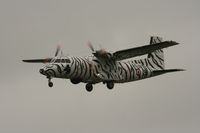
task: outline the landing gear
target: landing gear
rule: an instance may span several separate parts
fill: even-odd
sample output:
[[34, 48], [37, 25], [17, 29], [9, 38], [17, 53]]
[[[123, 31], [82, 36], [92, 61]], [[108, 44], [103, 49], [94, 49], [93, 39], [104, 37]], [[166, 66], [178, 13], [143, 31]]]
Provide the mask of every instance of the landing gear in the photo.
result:
[[89, 84], [86, 84], [86, 89], [89, 93], [90, 92], [93, 90], [93, 85], [91, 83], [87, 83]]
[[49, 82], [48, 85], [49, 87], [53, 87], [53, 82]]
[[113, 89], [114, 87], [114, 83], [112, 82], [107, 82], [107, 84], [106, 84], [108, 89]]
[[48, 85], [49, 87], [53, 87], [53, 82], [51, 82], [51, 78], [46, 77], [48, 78]]

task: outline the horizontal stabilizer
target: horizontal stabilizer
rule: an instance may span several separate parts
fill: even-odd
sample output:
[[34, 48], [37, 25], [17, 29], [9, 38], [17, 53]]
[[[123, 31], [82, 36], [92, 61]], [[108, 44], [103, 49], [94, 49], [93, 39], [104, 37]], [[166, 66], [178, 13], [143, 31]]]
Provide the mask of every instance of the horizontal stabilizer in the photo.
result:
[[152, 72], [152, 75], [155, 76], [167, 73], [172, 72], [185, 71], [184, 69], [167, 69], [165, 70], [156, 70]]

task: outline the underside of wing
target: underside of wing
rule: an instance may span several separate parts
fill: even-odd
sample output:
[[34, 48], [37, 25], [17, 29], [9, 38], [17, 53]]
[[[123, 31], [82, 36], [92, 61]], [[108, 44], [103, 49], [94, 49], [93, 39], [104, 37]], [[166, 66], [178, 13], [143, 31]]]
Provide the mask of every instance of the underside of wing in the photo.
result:
[[172, 41], [165, 41], [163, 42], [162, 42], [150, 45], [147, 45], [139, 47], [128, 49], [123, 50], [115, 52], [114, 54], [113, 52], [113, 58], [116, 60], [122, 60], [134, 57], [143, 55], [148, 54], [157, 50], [165, 48], [176, 45], [179, 43]]

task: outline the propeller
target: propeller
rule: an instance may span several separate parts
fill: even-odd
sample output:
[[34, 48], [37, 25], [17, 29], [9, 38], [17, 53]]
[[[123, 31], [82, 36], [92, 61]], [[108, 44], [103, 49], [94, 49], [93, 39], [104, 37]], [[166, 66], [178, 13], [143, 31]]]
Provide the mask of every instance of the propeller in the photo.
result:
[[100, 50], [95, 50], [91, 42], [88, 42], [88, 47], [90, 48], [93, 53], [92, 54], [98, 58], [98, 57], [103, 58], [110, 58], [111, 57], [109, 52], [108, 52], [103, 48], [100, 46]]
[[88, 42], [88, 47], [92, 50], [90, 51], [95, 52], [94, 48], [91, 42]]
[[60, 45], [57, 45], [56, 51], [55, 54], [55, 58], [57, 56], [60, 51], [61, 48]]

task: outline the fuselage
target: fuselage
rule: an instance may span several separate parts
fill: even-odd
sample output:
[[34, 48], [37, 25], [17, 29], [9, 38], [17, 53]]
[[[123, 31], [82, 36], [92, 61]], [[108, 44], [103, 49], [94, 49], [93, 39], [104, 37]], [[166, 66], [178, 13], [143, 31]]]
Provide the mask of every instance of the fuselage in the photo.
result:
[[68, 79], [79, 80], [80, 82], [89, 83], [95, 84], [95, 83], [111, 81], [115, 83], [120, 83], [133, 81], [151, 77], [152, 76], [151, 72], [155, 69], [151, 67], [148, 63], [147, 59], [139, 60], [118, 61], [114, 61], [97, 59], [97, 58], [93, 56], [85, 57], [71, 57], [67, 56], [66, 58], [65, 56], [58, 59], [55, 59], [50, 63], [43, 68], [41, 73], [47, 76], [47, 77], [56, 78], [64, 78]]
[[[70, 79], [73, 84], [77, 84], [81, 82], [86, 83], [86, 90], [90, 92], [93, 88], [93, 84], [97, 83], [102, 82], [106, 85], [108, 89], [112, 89], [114, 87], [114, 83], [121, 83], [139, 80], [171, 72], [184, 71], [181, 69], [165, 69], [164, 54], [163, 48], [170, 47], [179, 44], [174, 41], [165, 41], [163, 42], [161, 37], [153, 36], [150, 39], [150, 45], [146, 45], [134, 48], [126, 49], [117, 51], [113, 53], [106, 51], [102, 49], [96, 51], [91, 44], [88, 44], [92, 52], [93, 56], [83, 57], [67, 56], [63, 56], [62, 52], [60, 52], [60, 47], [57, 47], [54, 58], [38, 59], [23, 60], [24, 62], [37, 63], [49, 63], [42, 69], [40, 69], [40, 73], [44, 75], [48, 78], [48, 83], [49, 87], [53, 87], [53, 82], [51, 82], [51, 78], [57, 78]], [[141, 56], [142, 55], [147, 55], [146, 58], [134, 60], [133, 58], [137, 56]]]

